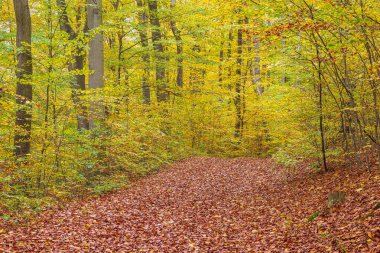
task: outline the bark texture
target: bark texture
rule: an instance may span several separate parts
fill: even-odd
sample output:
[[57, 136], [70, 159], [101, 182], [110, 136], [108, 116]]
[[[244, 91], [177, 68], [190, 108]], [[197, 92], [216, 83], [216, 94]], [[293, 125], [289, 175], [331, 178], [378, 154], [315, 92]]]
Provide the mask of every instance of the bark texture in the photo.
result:
[[[92, 38], [89, 44], [89, 54], [88, 58], [89, 62], [89, 68], [90, 72], [89, 76], [88, 85], [89, 89], [98, 89], [104, 87], [104, 48], [103, 33], [98, 30], [102, 24], [102, 0], [88, 0], [87, 13], [87, 23], [89, 32], [95, 33]], [[105, 115], [105, 111], [104, 107], [99, 99], [95, 99], [96, 101], [92, 102], [90, 106], [90, 116], [89, 123], [90, 129], [94, 128], [96, 124], [94, 123], [97, 121], [101, 121]], [[95, 92], [95, 96], [100, 95]]]
[[32, 34], [31, 20], [28, 0], [13, 0], [16, 19], [17, 29], [16, 47], [17, 45], [17, 69], [16, 73], [17, 77], [16, 98], [16, 102], [18, 106], [16, 113], [16, 128], [14, 140], [15, 148], [15, 155], [20, 158], [23, 158], [30, 153], [31, 126], [32, 116], [31, 112], [32, 106], [32, 86], [31, 79], [33, 71], [31, 47], [31, 32]]

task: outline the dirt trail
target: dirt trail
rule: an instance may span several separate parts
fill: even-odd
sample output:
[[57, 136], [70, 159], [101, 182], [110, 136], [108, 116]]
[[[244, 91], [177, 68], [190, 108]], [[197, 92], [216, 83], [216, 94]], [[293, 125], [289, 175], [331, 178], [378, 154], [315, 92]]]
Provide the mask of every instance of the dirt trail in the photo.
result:
[[[349, 252], [380, 252], [380, 210], [373, 208], [379, 200], [379, 172], [351, 174], [337, 173], [325, 175], [316, 175], [301, 167], [293, 178], [288, 178], [286, 171], [267, 159], [239, 159], [193, 158], [175, 164], [169, 168], [140, 181], [130, 188], [98, 198], [73, 204], [63, 210], [49, 211], [28, 227], [20, 227], [6, 233], [0, 234], [0, 252], [248, 252], [314, 252], [337, 252], [345, 250]], [[320, 216], [310, 223], [305, 221], [325, 204], [327, 193], [337, 188], [347, 191], [347, 200], [343, 205], [326, 214]]]

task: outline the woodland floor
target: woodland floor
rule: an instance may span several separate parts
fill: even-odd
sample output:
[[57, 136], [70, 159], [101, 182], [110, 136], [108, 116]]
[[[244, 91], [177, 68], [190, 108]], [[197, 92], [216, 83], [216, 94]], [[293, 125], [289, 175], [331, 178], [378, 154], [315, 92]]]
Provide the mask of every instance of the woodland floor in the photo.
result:
[[[290, 172], [267, 159], [240, 159], [192, 158], [177, 163], [170, 167], [139, 181], [130, 188], [96, 198], [73, 203], [64, 208], [47, 211], [28, 225], [7, 228], [0, 235], [0, 252], [176, 252], [351, 252], [380, 252], [380, 209], [374, 208], [380, 200], [380, 171], [377, 169], [371, 172], [357, 171], [339, 171], [322, 174], [313, 173], [305, 164]], [[345, 191], [347, 196], [343, 204], [319, 216], [309, 223], [307, 219], [314, 213], [325, 208], [328, 193], [337, 190]]]

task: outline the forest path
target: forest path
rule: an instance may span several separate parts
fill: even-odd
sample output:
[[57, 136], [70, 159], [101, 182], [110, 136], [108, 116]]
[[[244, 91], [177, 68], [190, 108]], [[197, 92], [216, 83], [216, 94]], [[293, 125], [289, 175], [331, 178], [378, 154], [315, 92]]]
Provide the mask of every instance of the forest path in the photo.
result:
[[0, 252], [244, 252], [330, 252], [344, 248], [367, 252], [378, 252], [380, 243], [378, 237], [380, 233], [379, 210], [372, 211], [374, 216], [358, 220], [358, 215], [367, 213], [378, 197], [378, 171], [365, 177], [366, 184], [359, 193], [353, 188], [344, 206], [325, 217], [319, 217], [312, 222], [305, 221], [324, 204], [328, 192], [345, 180], [350, 180], [347, 185], [351, 185], [365, 176], [348, 177], [332, 174], [326, 176], [313, 174], [305, 168], [300, 168], [293, 178], [288, 178], [286, 171], [267, 159], [242, 159], [192, 158], [177, 163], [138, 182], [130, 188], [98, 198], [75, 203], [62, 210], [49, 211], [28, 226], [16, 228], [0, 235]]

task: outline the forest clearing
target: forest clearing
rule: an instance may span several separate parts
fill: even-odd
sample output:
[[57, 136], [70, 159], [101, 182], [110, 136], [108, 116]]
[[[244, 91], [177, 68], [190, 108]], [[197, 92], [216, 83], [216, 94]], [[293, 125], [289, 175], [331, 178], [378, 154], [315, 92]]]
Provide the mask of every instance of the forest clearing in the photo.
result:
[[336, 252], [380, 252], [380, 101], [380, 6], [377, 0], [34, 0], [0, 0], [0, 252]]

